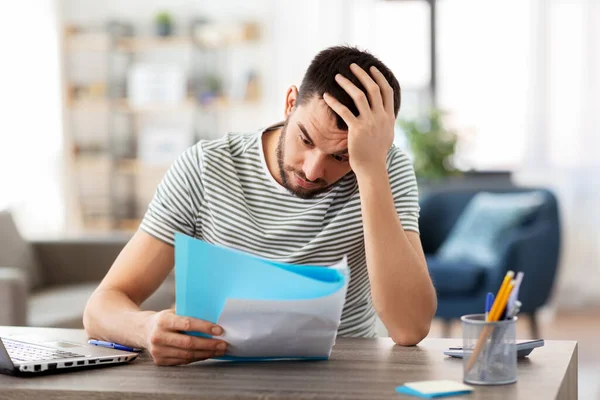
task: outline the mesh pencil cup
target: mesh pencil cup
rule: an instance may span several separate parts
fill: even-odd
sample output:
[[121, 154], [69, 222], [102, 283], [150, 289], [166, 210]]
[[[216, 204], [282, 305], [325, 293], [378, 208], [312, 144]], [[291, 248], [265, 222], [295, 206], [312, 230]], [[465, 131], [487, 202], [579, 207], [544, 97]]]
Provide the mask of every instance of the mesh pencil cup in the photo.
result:
[[517, 379], [516, 317], [506, 320], [501, 320], [494, 322], [487, 322], [484, 314], [462, 315], [463, 351], [463, 379], [465, 383], [480, 385], [497, 385], [515, 383]]

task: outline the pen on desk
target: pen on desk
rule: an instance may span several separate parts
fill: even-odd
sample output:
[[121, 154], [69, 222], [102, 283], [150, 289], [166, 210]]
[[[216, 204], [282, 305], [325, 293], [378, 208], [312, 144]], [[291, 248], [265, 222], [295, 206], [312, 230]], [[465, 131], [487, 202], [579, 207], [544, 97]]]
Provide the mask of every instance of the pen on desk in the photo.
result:
[[486, 321], [488, 320], [489, 316], [489, 312], [490, 312], [494, 301], [494, 297], [493, 293], [489, 292], [488, 293], [486, 297], [485, 314]]
[[143, 349], [138, 348], [134, 348], [116, 343], [97, 340], [91, 339], [93, 340], [88, 340], [88, 343], [93, 345], [120, 350], [134, 352], [141, 352]]

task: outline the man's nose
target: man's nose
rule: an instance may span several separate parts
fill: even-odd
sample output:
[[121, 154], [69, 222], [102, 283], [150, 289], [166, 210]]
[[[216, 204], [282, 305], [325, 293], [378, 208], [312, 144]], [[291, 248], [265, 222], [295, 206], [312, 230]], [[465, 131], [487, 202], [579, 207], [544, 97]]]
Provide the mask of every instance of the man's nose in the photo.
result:
[[307, 180], [311, 181], [315, 181], [320, 178], [324, 177], [325, 170], [323, 157], [317, 153], [309, 152], [306, 157], [304, 162], [303, 171]]

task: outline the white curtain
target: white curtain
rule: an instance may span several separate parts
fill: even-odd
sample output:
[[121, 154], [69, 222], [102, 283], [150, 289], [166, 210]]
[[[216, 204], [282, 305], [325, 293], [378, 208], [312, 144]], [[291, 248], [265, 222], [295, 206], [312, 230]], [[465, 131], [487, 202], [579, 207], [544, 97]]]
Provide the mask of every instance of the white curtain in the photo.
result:
[[21, 0], [3, 3], [3, 13], [5, 17], [0, 25], [0, 46], [3, 56], [0, 71], [0, 103], [3, 110], [0, 114], [0, 209], [9, 208], [13, 210], [19, 226], [25, 236], [60, 232], [64, 227], [64, 210], [61, 180], [62, 133], [60, 76], [56, 5], [54, 0]]
[[600, 3], [596, 0], [535, 0], [531, 36], [535, 51], [534, 65], [529, 72], [534, 89], [529, 99], [531, 106], [529, 116], [529, 138], [525, 153], [525, 162], [516, 177], [521, 184], [545, 185], [554, 189], [559, 198], [563, 225], [563, 254], [554, 304], [559, 307], [568, 308], [600, 304], [600, 196]]
[[520, 165], [523, 159], [527, 133], [529, 94], [537, 88], [532, 87], [529, 74], [535, 60], [536, 49], [531, 39], [532, 20], [535, 14], [532, 0], [438, 0], [437, 32], [438, 46], [438, 106], [448, 112], [460, 135], [460, 139], [456, 161], [459, 168], [482, 170], [513, 170]]

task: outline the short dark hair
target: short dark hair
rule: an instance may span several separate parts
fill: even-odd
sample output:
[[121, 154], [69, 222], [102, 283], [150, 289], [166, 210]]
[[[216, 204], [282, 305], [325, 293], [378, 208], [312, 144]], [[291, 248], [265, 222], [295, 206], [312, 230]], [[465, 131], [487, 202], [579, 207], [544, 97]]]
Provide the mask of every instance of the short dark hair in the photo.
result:
[[[350, 80], [366, 94], [366, 90], [350, 69], [350, 64], [355, 63], [369, 73], [370, 66], [375, 66], [384, 76], [394, 91], [394, 114], [398, 115], [401, 99], [401, 90], [398, 82], [391, 70], [378, 59], [367, 51], [360, 50], [356, 47], [342, 46], [334, 46], [321, 51], [314, 57], [306, 71], [301, 84], [296, 105], [303, 105], [315, 97], [322, 98], [324, 92], [328, 92], [348, 108], [354, 115], [358, 116], [359, 112], [353, 100], [335, 80], [335, 76], [338, 72]], [[339, 115], [335, 114], [338, 128], [345, 130], [349, 128]]]

